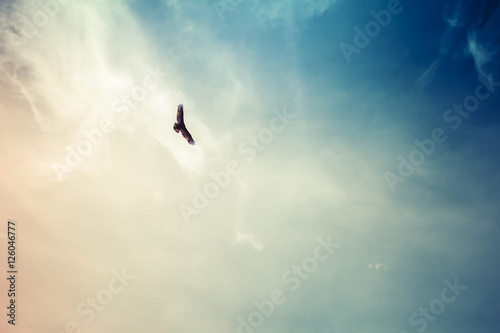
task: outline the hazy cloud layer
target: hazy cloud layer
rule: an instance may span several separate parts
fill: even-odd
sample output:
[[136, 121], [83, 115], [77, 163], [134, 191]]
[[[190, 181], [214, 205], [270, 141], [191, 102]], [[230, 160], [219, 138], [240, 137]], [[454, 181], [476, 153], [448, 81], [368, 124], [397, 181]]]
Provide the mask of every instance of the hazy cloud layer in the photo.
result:
[[[498, 115], [500, 74], [498, 70], [498, 7], [490, 1], [464, 1], [454, 4], [401, 2], [405, 8], [348, 63], [339, 45], [353, 42], [356, 27], [364, 28], [374, 17], [370, 12], [388, 9], [388, 1], [225, 1], [221, 20], [221, 2], [172, 1], [57, 1], [48, 9], [33, 1], [0, 1], [0, 76], [1, 221], [14, 220], [18, 224], [19, 282], [17, 332], [62, 332], [80, 329], [84, 332], [362, 332], [469, 331], [496, 332], [498, 205]], [[179, 103], [184, 103], [185, 121], [197, 144], [193, 147], [172, 129]], [[436, 313], [441, 302], [447, 308], [432, 321], [418, 312], [424, 306]], [[431, 141], [436, 128], [447, 138], [441, 142]], [[442, 301], [442, 288], [452, 288], [446, 293], [454, 302]], [[390, 187], [386, 172], [401, 178]], [[1, 322], [2, 332], [13, 329], [4, 318]], [[0, 234], [0, 247], [5, 248], [7, 234]], [[467, 289], [448, 287], [455, 281]], [[8, 287], [5, 279], [0, 284], [3, 293]]]

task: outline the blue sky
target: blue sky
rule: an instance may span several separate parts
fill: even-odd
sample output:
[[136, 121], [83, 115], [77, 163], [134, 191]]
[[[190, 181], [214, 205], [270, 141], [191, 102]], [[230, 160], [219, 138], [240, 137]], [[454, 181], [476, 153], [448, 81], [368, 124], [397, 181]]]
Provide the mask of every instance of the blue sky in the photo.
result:
[[[321, 0], [189, 1], [176, 0], [99, 2], [53, 0], [40, 3], [33, 1], [0, 1], [0, 145], [5, 162], [0, 164], [1, 222], [14, 221], [18, 224], [19, 285], [17, 328], [19, 332], [311, 332], [497, 332], [498, 296], [499, 174], [498, 141], [500, 93], [500, 7], [497, 1], [369, 1]], [[177, 104], [184, 103], [186, 125], [197, 143], [193, 147], [172, 130]], [[1, 322], [2, 332], [15, 330], [4, 318]], [[384, 27], [375, 22], [374, 13], [388, 20]], [[0, 233], [0, 247], [7, 247], [7, 234]], [[346, 57], [345, 44], [358, 50]], [[9, 289], [4, 279], [0, 289]]]

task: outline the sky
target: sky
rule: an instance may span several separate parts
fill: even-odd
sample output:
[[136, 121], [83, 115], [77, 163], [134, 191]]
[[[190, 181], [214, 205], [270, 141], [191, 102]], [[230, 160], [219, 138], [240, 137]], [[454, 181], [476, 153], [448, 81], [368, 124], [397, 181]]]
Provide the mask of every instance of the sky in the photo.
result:
[[[500, 303], [498, 249], [500, 211], [499, 134], [500, 124], [500, 3], [495, 0], [420, 1], [402, 0], [230, 0], [120, 0], [107, 2], [94, 0], [0, 0], [0, 257], [1, 331], [62, 333], [157, 332], [313, 332], [382, 333], [497, 332]], [[184, 120], [196, 143], [193, 147], [172, 129], [178, 104], [184, 104]]]

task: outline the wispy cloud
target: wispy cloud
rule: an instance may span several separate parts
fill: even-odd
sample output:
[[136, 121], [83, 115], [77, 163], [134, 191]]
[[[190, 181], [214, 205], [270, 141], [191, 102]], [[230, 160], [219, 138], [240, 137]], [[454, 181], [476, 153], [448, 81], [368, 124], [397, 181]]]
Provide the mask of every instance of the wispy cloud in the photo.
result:
[[257, 239], [255, 235], [251, 233], [247, 233], [239, 232], [237, 230], [235, 240], [233, 241], [233, 245], [238, 244], [248, 244], [254, 249], [258, 251], [261, 251], [264, 247], [266, 245], [264, 245]]
[[259, 0], [253, 2], [250, 8], [256, 16], [262, 27], [274, 27], [279, 26], [291, 28], [296, 25], [300, 25], [304, 21], [320, 15], [339, 0], [319, 0], [315, 1], [311, 0], [307, 1], [279, 0], [271, 1]]
[[371, 263], [367, 265], [370, 269], [374, 269], [377, 270], [382, 269], [386, 269], [387, 267], [380, 262], [376, 262], [378, 263]]
[[[482, 44], [480, 36], [485, 36], [483, 29], [499, 5], [489, 1], [487, 6], [483, 2], [477, 3], [471, 3], [467, 5], [462, 1], [444, 6], [443, 20], [446, 25], [442, 35], [439, 52], [437, 56], [427, 68], [425, 69], [416, 82], [414, 88], [421, 89], [431, 81], [438, 71], [443, 62], [455, 58], [460, 58], [472, 56], [476, 70], [480, 74], [486, 76], [485, 66], [491, 61], [493, 61], [498, 53], [498, 48], [494, 48], [495, 43]], [[498, 30], [495, 26], [489, 30], [497, 30], [492, 32], [498, 37]]]
[[490, 62], [496, 59], [498, 53], [498, 49], [490, 50], [481, 45], [478, 39], [478, 32], [474, 31], [469, 33], [467, 37], [468, 47], [466, 53], [473, 57], [476, 70], [478, 73], [486, 77], [491, 73], [486, 72], [485, 66]]
[[414, 89], [421, 90], [431, 81], [436, 74], [443, 61], [448, 57], [451, 50], [455, 45], [457, 40], [460, 36], [459, 32], [462, 28], [465, 22], [464, 21], [463, 12], [461, 8], [463, 3], [461, 1], [449, 6], [455, 6], [448, 9], [452, 12], [448, 14], [443, 13], [443, 21], [446, 23], [444, 32], [442, 34], [438, 55], [419, 77], [414, 85]]

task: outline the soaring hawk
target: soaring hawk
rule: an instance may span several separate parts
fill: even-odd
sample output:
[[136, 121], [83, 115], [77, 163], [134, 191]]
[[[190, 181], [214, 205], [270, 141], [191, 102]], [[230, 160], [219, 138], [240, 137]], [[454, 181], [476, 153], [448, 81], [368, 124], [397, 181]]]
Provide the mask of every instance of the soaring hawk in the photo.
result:
[[184, 122], [183, 111], [183, 105], [179, 103], [177, 111], [177, 122], [173, 124], [173, 128], [177, 133], [180, 131], [183, 137], [187, 140], [189, 144], [193, 145], [196, 143], [187, 129]]

